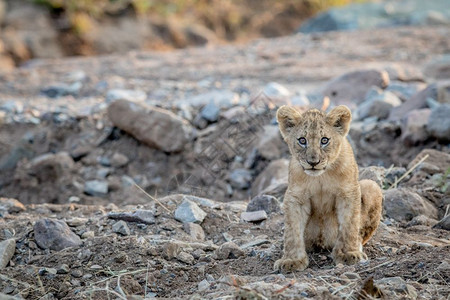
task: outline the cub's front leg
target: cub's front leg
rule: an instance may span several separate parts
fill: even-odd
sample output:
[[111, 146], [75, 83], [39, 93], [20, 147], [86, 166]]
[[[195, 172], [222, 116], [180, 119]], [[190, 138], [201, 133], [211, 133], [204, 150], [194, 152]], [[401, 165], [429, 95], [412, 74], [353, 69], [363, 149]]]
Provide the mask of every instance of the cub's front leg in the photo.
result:
[[275, 262], [274, 266], [274, 270], [288, 271], [303, 270], [308, 266], [309, 262], [305, 249], [304, 236], [305, 229], [310, 213], [310, 206], [309, 202], [303, 201], [287, 193], [286, 194], [283, 207], [285, 218], [284, 243], [284, 252], [283, 257]]
[[361, 203], [360, 188], [356, 188], [351, 191], [343, 193], [337, 197], [336, 210], [339, 226], [338, 237], [332, 253], [335, 263], [354, 264], [362, 260], [367, 259], [367, 257], [362, 251], [362, 243], [359, 231], [360, 231]]

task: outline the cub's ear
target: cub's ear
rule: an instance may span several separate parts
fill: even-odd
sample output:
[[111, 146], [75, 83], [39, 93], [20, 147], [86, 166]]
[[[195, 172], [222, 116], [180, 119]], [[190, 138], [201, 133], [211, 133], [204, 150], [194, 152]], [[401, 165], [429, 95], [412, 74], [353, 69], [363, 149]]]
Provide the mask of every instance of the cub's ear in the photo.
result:
[[327, 123], [335, 128], [341, 135], [346, 136], [348, 133], [350, 125], [351, 119], [351, 113], [350, 109], [346, 106], [342, 105], [336, 107], [329, 112], [326, 117]]
[[292, 128], [297, 125], [299, 121], [301, 116], [300, 114], [295, 108], [283, 105], [277, 110], [277, 114], [276, 115], [280, 130], [281, 134], [282, 134], [283, 138], [285, 138]]

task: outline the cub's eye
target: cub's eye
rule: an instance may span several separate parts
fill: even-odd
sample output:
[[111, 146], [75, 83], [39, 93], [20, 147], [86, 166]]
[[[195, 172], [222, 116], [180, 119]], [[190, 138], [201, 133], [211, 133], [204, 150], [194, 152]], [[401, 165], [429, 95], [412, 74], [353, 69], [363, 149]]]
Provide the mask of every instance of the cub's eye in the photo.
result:
[[324, 145], [328, 144], [329, 142], [329, 138], [323, 137], [321, 140], [321, 144]]
[[306, 138], [302, 137], [298, 139], [299, 144], [304, 147], [305, 145], [306, 147], [307, 142]]

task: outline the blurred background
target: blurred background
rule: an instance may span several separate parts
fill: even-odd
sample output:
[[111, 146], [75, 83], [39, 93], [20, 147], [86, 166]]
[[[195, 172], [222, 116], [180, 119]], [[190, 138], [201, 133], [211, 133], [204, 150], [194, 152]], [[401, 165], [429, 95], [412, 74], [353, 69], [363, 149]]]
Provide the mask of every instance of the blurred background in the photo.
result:
[[292, 34], [299, 31], [307, 33], [334, 30], [347, 30], [400, 25], [450, 24], [450, 6], [448, 0], [392, 0], [388, 1], [342, 0], [185, 0], [170, 1], [166, 0], [0, 0], [0, 69], [6, 71], [33, 58], [54, 58], [79, 55], [83, 56], [114, 53], [123, 53], [133, 50], [150, 50], [167, 51], [178, 48], [229, 43], [238, 43], [261, 37], [274, 37]]

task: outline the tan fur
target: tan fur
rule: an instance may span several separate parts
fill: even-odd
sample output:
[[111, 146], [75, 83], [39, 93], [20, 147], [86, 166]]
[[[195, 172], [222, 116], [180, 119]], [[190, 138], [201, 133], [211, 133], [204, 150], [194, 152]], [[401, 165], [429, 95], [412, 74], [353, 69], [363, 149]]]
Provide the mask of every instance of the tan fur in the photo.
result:
[[[301, 114], [292, 107], [281, 106], [276, 114], [282, 136], [288, 145], [292, 156], [289, 168], [289, 184], [285, 195], [283, 208], [285, 217], [284, 248], [284, 256], [275, 262], [274, 269], [287, 271], [302, 270], [308, 266], [308, 257], [306, 252], [315, 246], [332, 249], [332, 255], [336, 263], [353, 264], [368, 257], [362, 252], [362, 247], [371, 237], [378, 226], [381, 217], [382, 197], [381, 190], [376, 183], [370, 180], [358, 181], [358, 169], [351, 146], [346, 138], [351, 120], [351, 112], [346, 106], [338, 106], [327, 114], [314, 109]], [[302, 147], [299, 143], [301, 136], [307, 139], [307, 145]], [[324, 136], [329, 139], [328, 145], [322, 145], [321, 140]]]

